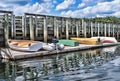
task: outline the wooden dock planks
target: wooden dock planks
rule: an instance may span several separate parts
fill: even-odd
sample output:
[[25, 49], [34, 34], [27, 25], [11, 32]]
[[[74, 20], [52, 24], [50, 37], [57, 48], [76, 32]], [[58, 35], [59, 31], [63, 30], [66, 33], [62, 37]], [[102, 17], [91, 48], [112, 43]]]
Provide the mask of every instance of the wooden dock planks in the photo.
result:
[[[16, 60], [30, 58], [38, 57], [48, 55], [58, 54], [62, 53], [71, 52], [83, 50], [91, 49], [95, 48], [93, 49], [98, 48], [99, 48], [111, 46], [120, 45], [120, 43], [104, 43], [106, 44], [94, 45], [89, 45], [81, 44], [78, 46], [73, 47], [67, 46], [66, 46], [64, 50], [60, 50], [50, 51], [46, 51], [32, 52], [25, 52], [15, 51], [10, 49], [10, 53], [12, 54], [12, 60]], [[7, 58], [4, 59], [11, 59], [9, 57]], [[5, 57], [1, 57], [3, 58]]]

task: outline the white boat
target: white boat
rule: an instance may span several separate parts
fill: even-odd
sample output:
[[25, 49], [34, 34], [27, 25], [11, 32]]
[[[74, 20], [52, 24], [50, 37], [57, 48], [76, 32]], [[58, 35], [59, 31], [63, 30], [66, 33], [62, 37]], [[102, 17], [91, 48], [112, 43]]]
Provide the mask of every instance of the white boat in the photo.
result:
[[44, 43], [43, 48], [45, 50], [52, 51], [56, 49], [58, 50], [62, 50], [66, 47], [62, 44], [56, 44], [56, 46], [52, 43], [47, 44], [45, 45]]
[[52, 44], [44, 44], [43, 47], [44, 50], [51, 51], [55, 50], [55, 45], [51, 43]]
[[117, 39], [116, 41], [115, 37], [101, 37], [97, 36], [99, 37], [90, 37], [93, 38], [100, 38], [100, 42], [103, 43], [117, 43]]
[[8, 45], [11, 49], [19, 51], [24, 51], [28, 52], [37, 51], [41, 49], [42, 49], [43, 45], [43, 43], [38, 41], [26, 40], [8, 40]]
[[59, 50], [63, 50], [65, 48], [64, 44], [57, 44], [57, 49]]

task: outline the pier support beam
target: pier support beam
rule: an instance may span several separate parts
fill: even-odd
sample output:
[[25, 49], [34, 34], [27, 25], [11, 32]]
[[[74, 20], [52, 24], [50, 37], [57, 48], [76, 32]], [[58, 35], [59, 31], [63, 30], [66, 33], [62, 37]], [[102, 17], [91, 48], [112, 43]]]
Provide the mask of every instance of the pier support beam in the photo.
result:
[[111, 27], [111, 24], [109, 22], [108, 27], [108, 35], [110, 38], [110, 34], [111, 30], [110, 31]]
[[13, 38], [16, 38], [16, 29], [15, 25], [16, 27], [15, 22], [15, 15], [13, 15], [13, 20], [14, 18], [13, 23], [14, 27], [13, 32]]
[[23, 35], [23, 39], [26, 39], [27, 37], [27, 33], [26, 20], [26, 15], [24, 13], [23, 19], [24, 31]]
[[98, 36], [100, 36], [99, 32], [100, 34], [100, 23], [98, 21], [97, 26], [98, 31], [96, 32], [98, 32]]
[[56, 36], [56, 18], [55, 16], [53, 20], [54, 32], [54, 36]]
[[62, 23], [61, 21], [62, 25], [62, 29], [61, 27], [62, 30], [61, 31], [62, 33], [65, 32], [64, 29], [64, 18], [62, 16]]
[[83, 22], [84, 26], [83, 30], [84, 28], [84, 37], [88, 37], [86, 35], [86, 22]]
[[68, 19], [66, 17], [66, 39], [69, 39], [69, 32], [68, 23]]
[[37, 31], [38, 25], [38, 19], [36, 15], [35, 18], [35, 37], [39, 36], [38, 35], [38, 31], [37, 33], [38, 29]]
[[97, 33], [97, 22], [94, 23], [94, 27], [95, 37]]
[[76, 36], [79, 37], [79, 20], [76, 20], [75, 23], [76, 27], [75, 25], [76, 29]]
[[44, 19], [44, 31], [43, 29], [44, 33], [44, 42], [47, 42], [47, 20], [46, 22], [47, 16], [45, 16]]
[[22, 34], [24, 40], [25, 37], [25, 32], [24, 21], [24, 16], [22, 16], [22, 30], [23, 36]]
[[31, 15], [29, 20], [30, 30], [30, 40], [34, 40], [34, 30], [33, 21], [33, 17]]
[[11, 37], [14, 38], [14, 19], [15, 21], [13, 13], [13, 11], [11, 14]]
[[56, 36], [59, 40], [59, 31], [60, 33], [59, 28], [60, 30], [59, 23], [59, 19], [56, 24]]
[[86, 24], [82, 18], [82, 33], [84, 36], [85, 38], [86, 36]]
[[7, 41], [9, 37], [9, 33], [8, 20], [8, 14], [5, 14], [5, 18], [4, 25], [5, 27], [4, 28], [5, 40], [5, 46], [8, 46]]
[[93, 22], [91, 22], [91, 37], [93, 37]]
[[63, 33], [65, 32], [65, 28], [64, 23], [65, 25], [64, 18], [62, 16], [61, 23], [61, 32], [60, 37], [64, 38], [62, 37], [64, 36]]
[[115, 24], [113, 24], [113, 37], [116, 35], [114, 34], [115, 32], [114, 28], [115, 30]]
[[71, 21], [70, 25], [71, 29], [71, 35], [74, 35], [74, 30], [75, 32], [74, 28], [75, 30], [75, 21], [74, 23], [75, 19], [71, 19], [70, 21]]
[[104, 25], [104, 35], [106, 38], [106, 22]]
[[101, 21], [100, 26], [100, 31], [103, 37], [103, 27], [104, 29], [103, 24]]

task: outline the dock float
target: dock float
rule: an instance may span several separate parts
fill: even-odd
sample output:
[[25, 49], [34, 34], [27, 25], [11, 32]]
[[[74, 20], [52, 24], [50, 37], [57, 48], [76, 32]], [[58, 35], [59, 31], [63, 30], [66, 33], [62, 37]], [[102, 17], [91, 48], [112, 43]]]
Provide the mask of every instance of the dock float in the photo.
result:
[[105, 44], [91, 45], [79, 44], [79, 46], [64, 46], [66, 47], [62, 50], [49, 51], [45, 51], [31, 52], [26, 52], [16, 51], [9, 48], [1, 48], [1, 56], [0, 57], [4, 59], [13, 60], [19, 60], [23, 59], [32, 58], [43, 56], [56, 54], [60, 54], [70, 52], [80, 51], [84, 50], [95, 49], [100, 48], [113, 46], [120, 45], [120, 43], [103, 43]]

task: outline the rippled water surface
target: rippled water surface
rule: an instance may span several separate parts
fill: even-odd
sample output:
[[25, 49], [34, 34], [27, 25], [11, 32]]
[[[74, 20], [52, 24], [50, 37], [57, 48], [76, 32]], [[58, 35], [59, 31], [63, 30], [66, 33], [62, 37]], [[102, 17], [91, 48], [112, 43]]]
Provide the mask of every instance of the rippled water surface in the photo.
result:
[[46, 56], [37, 58], [29, 59], [14, 61], [9, 61], [2, 59], [1, 58], [0, 65], [0, 81], [120, 81], [120, 54], [119, 49], [120, 51], [120, 46], [116, 46], [114, 47], [110, 47], [98, 49], [93, 50], [89, 50], [77, 52], [63, 54], [59, 54], [50, 56]]

